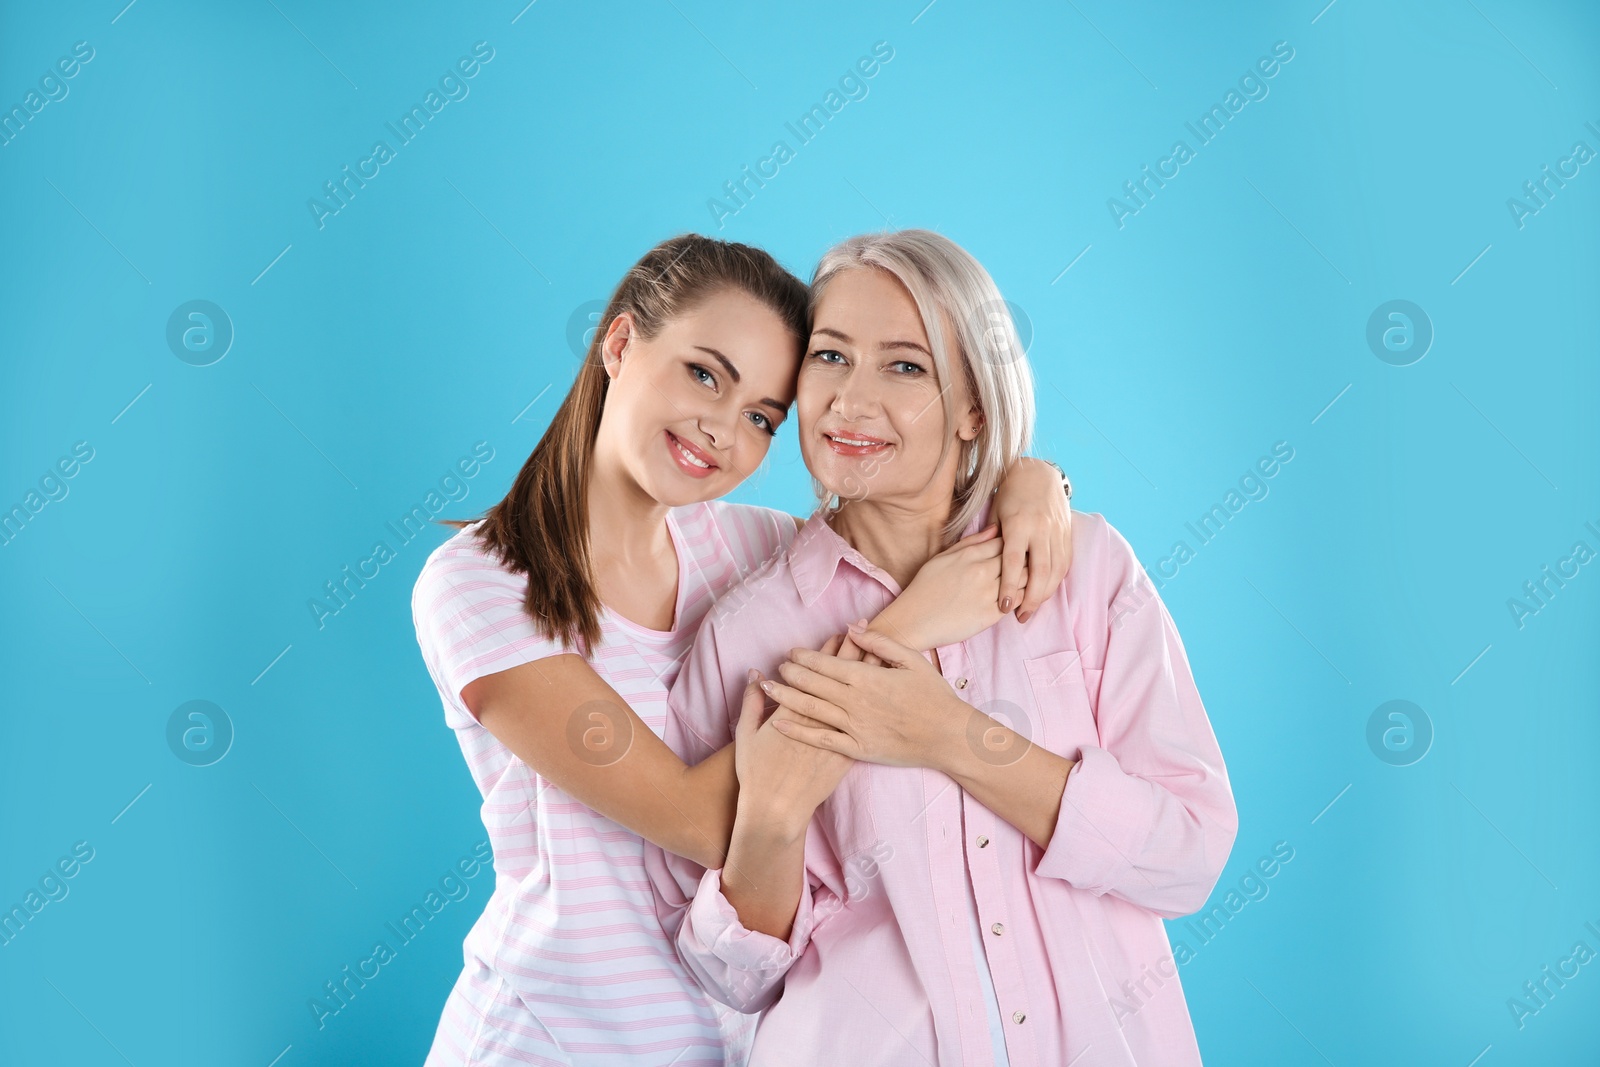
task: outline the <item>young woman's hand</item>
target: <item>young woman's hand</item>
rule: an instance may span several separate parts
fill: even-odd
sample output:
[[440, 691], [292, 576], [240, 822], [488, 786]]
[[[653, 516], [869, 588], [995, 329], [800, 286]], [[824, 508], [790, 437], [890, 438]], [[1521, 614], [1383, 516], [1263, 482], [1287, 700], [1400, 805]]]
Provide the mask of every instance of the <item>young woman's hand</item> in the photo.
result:
[[[764, 724], [765, 706], [760, 673], [751, 669], [735, 733], [735, 769], [740, 783], [738, 820], [752, 819], [783, 837], [802, 836], [816, 808], [832, 793], [854, 761], [847, 756], [800, 743], [777, 728], [779, 720], [801, 728], [813, 729], [822, 725], [806, 716], [779, 707]], [[838, 649], [837, 637], [826, 648]]]
[[1015, 610], [1019, 622], [1024, 622], [1055, 593], [1068, 572], [1072, 557], [1072, 527], [1070, 503], [1058, 469], [1045, 461], [1024, 456], [1009, 469], [996, 494], [992, 515], [997, 519], [1004, 542], [999, 594], [999, 612], [1006, 613]]
[[[944, 769], [960, 757], [960, 746], [966, 745], [976, 710], [956, 696], [950, 684], [921, 654], [875, 631], [852, 628], [851, 638], [884, 662], [880, 667], [806, 649], [791, 649], [791, 659], [778, 668], [783, 682], [764, 682], [762, 688], [781, 706], [770, 724], [782, 733], [819, 750], [877, 764]], [[814, 725], [799, 721], [800, 717], [817, 721]]]
[[[994, 625], [1004, 613], [998, 606], [1000, 598], [1002, 543], [993, 524], [929, 558], [902, 593], [873, 620], [870, 628], [893, 637], [899, 643], [922, 651], [962, 641]], [[860, 648], [845, 635], [843, 658], [861, 658]]]

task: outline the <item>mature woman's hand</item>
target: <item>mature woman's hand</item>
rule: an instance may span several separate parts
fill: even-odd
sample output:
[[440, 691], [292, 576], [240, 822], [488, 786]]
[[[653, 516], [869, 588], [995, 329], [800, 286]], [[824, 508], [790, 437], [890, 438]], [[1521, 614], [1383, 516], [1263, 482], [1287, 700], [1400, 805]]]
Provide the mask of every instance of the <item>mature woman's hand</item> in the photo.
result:
[[1016, 609], [1018, 622], [1024, 622], [1057, 591], [1070, 567], [1072, 556], [1072, 525], [1070, 504], [1058, 469], [1044, 460], [1024, 457], [1011, 466], [996, 495], [992, 515], [997, 519], [1004, 544], [998, 606], [1001, 614]]
[[880, 667], [798, 647], [778, 670], [785, 682], [765, 681], [761, 686], [785, 711], [817, 721], [817, 726], [775, 716], [772, 725], [789, 737], [828, 752], [878, 764], [938, 768], [949, 766], [965, 742], [975, 710], [955, 694], [947, 680], [919, 653], [879, 633], [851, 627], [850, 639], [883, 662]]

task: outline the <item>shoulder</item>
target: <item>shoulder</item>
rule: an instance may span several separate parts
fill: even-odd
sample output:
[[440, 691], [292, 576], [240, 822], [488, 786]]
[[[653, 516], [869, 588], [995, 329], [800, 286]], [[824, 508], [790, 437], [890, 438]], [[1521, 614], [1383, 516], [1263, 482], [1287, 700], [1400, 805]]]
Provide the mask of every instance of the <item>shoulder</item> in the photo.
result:
[[[741, 627], [748, 632], [753, 609], [761, 615], [770, 618], [796, 615], [804, 610], [793, 576], [789, 545], [785, 544], [777, 549], [771, 556], [759, 562], [725, 590], [706, 613], [697, 641], [738, 633]], [[793, 524], [792, 519], [784, 513], [774, 513], [778, 518]]]
[[466, 683], [478, 677], [569, 650], [536, 627], [526, 605], [528, 575], [509, 570], [494, 552], [476, 538], [475, 525], [464, 528], [430, 553], [415, 584], [412, 597], [413, 624], [425, 658], [438, 662], [445, 683], [440, 689], [454, 697]]
[[1127, 587], [1149, 581], [1129, 540], [1100, 513], [1072, 511], [1073, 554], [1067, 580], [1079, 595], [1109, 604]]
[[497, 571], [510, 574], [490, 548], [478, 538], [477, 531], [481, 525], [480, 521], [460, 529], [430, 552], [423, 565], [421, 576], [437, 579], [444, 572]]
[[1072, 515], [1075, 561], [1078, 550], [1084, 551], [1097, 561], [1107, 560], [1131, 553], [1131, 547], [1124, 536], [1109, 521], [1102, 513], [1074, 511]]
[[701, 506], [712, 521], [723, 530], [739, 532], [750, 531], [778, 539], [781, 543], [779, 547], [786, 546], [793, 537], [797, 527], [793, 517], [787, 513], [766, 507], [733, 502], [721, 499], [704, 502]]
[[769, 508], [717, 499], [674, 509], [681, 531], [717, 541], [729, 551], [741, 573], [748, 573], [780, 552], [790, 544], [796, 531], [796, 523], [790, 514]]
[[429, 554], [413, 587], [412, 602], [414, 612], [437, 610], [449, 599], [479, 599], [484, 595], [514, 595], [520, 601], [527, 579], [526, 575], [514, 573], [501, 562], [495, 553], [476, 537], [477, 522], [458, 531]]

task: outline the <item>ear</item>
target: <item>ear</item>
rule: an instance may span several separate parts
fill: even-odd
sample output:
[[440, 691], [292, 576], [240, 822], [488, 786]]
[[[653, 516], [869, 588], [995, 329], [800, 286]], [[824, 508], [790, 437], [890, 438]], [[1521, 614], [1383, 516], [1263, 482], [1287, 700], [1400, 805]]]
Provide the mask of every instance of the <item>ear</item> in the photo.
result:
[[978, 406], [974, 404], [969, 410], [958, 428], [958, 435], [962, 441], [970, 442], [974, 440], [982, 430], [985, 424], [985, 420], [982, 411]]
[[623, 359], [631, 345], [635, 326], [630, 311], [623, 311], [614, 317], [608, 327], [601, 345], [601, 355], [604, 367], [608, 377], [614, 380], [620, 372]]

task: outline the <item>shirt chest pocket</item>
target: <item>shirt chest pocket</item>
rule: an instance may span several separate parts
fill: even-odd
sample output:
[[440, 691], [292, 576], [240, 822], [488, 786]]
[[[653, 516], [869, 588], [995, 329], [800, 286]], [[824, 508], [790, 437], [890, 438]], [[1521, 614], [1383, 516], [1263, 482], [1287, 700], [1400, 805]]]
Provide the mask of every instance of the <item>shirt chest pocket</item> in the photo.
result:
[[1097, 715], [1097, 706], [1102, 670], [1082, 666], [1079, 650], [1065, 650], [1023, 661], [1036, 708], [1035, 734], [1033, 740], [1050, 750], [1071, 759], [1079, 758], [1081, 745], [1101, 746]]

